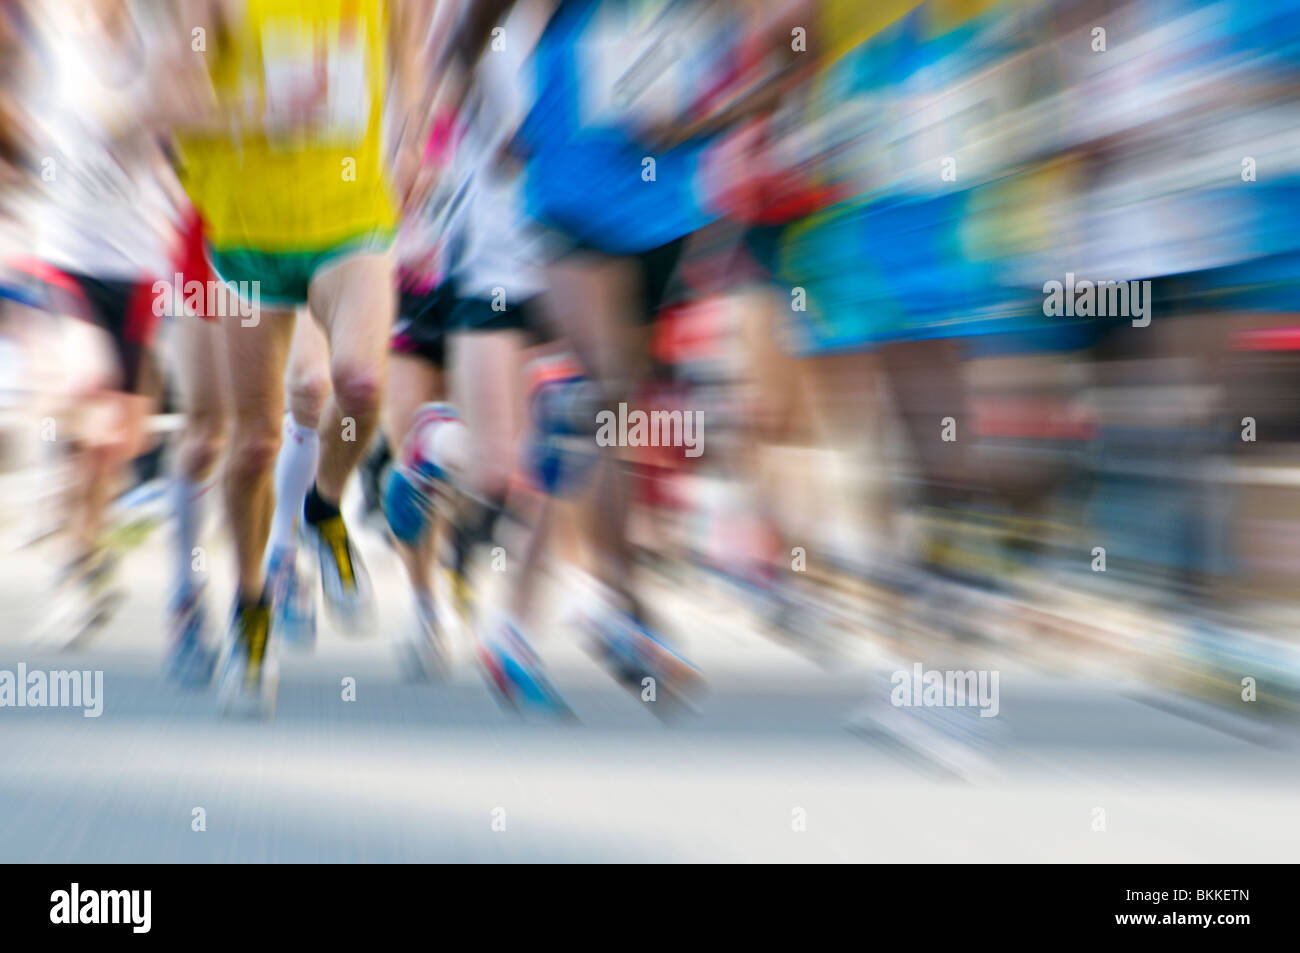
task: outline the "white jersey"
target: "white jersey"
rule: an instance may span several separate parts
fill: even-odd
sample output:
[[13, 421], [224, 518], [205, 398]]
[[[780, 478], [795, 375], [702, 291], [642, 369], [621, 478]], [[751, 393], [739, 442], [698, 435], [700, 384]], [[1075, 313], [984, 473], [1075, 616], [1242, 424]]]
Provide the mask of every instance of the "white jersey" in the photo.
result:
[[452, 270], [461, 297], [494, 298], [502, 288], [508, 304], [519, 304], [544, 290], [542, 232], [527, 219], [521, 174], [501, 161], [505, 148], [531, 105], [530, 94], [533, 85], [525, 73], [532, 48], [545, 25], [549, 10], [546, 4], [523, 2], [517, 4], [504, 24], [499, 46], [490, 45], [480, 59], [462, 119], [463, 135], [455, 154], [455, 178], [463, 191], [464, 215], [458, 222], [462, 229]]
[[445, 175], [437, 184], [422, 206], [404, 217], [394, 241], [393, 251], [405, 286], [420, 287], [430, 283], [434, 285], [440, 284], [448, 277], [452, 261], [458, 257], [457, 242], [462, 239], [467, 182], [459, 181], [453, 176]]
[[135, 134], [116, 142], [113, 131], [131, 129], [144, 91], [145, 37], [162, 35], [160, 30], [127, 31], [132, 35], [118, 47], [109, 46], [101, 30], [67, 21], [68, 11], [46, 9], [47, 22], [40, 35], [50, 80], [33, 90], [28, 109], [37, 126], [35, 147], [39, 184], [26, 215], [34, 233], [34, 254], [59, 268], [117, 280], [138, 280], [165, 275], [169, 271], [174, 209], [157, 178], [154, 146]]

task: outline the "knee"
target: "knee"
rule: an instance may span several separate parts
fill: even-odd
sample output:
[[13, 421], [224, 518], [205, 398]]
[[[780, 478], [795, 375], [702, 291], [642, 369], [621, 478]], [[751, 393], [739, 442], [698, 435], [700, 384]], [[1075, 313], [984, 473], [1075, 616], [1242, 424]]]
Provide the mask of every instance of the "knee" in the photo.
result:
[[225, 444], [225, 430], [223, 417], [215, 414], [191, 414], [187, 422], [182, 454], [182, 466], [185, 476], [193, 480], [205, 480], [219, 459]]
[[303, 426], [314, 427], [318, 426], [322, 410], [330, 391], [330, 381], [328, 375], [322, 370], [307, 370], [293, 374], [288, 384], [288, 396], [289, 406], [295, 420]]
[[332, 379], [336, 401], [343, 414], [356, 417], [371, 417], [379, 411], [381, 392], [380, 372], [378, 368], [344, 362], [334, 366], [332, 373]]
[[238, 420], [230, 450], [229, 468], [232, 475], [242, 479], [254, 478], [272, 469], [280, 446], [281, 436], [279, 422], [271, 419]]

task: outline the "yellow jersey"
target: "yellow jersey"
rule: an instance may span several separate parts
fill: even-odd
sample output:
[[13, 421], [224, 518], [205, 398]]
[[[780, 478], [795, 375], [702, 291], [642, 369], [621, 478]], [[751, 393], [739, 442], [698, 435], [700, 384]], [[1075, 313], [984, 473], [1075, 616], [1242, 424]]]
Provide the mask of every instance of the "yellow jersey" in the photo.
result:
[[315, 251], [394, 230], [398, 216], [385, 168], [381, 133], [387, 72], [388, 11], [385, 0], [243, 0], [237, 16], [203, 53], [222, 113], [232, 121], [229, 132], [179, 135], [187, 191], [204, 217], [212, 248], [243, 248], [275, 253]]

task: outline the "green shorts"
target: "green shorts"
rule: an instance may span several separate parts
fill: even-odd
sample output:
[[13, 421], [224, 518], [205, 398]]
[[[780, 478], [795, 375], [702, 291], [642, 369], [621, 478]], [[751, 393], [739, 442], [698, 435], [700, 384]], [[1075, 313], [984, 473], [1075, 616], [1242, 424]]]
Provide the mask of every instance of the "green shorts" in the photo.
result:
[[310, 284], [316, 272], [337, 259], [353, 254], [384, 251], [391, 245], [393, 237], [391, 231], [366, 234], [322, 249], [298, 252], [273, 252], [237, 247], [218, 249], [209, 246], [208, 253], [215, 275], [225, 283], [239, 287], [246, 287], [245, 282], [256, 282], [258, 301], [273, 306], [294, 306], [306, 303]]

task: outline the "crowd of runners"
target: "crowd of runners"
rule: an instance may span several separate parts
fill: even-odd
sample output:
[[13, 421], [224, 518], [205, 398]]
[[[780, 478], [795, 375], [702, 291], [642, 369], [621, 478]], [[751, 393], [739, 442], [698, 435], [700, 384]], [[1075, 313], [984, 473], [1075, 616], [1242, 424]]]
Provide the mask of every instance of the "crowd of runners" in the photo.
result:
[[[153, 489], [169, 513], [173, 572], [159, 605], [159, 644], [170, 679], [216, 690], [223, 712], [273, 712], [281, 645], [312, 646], [319, 604], [341, 631], [372, 634], [375, 597], [355, 521], [376, 514], [410, 581], [408, 621], [392, 640], [407, 674], [437, 681], [453, 663], [449, 632], [466, 631], [487, 685], [510, 705], [566, 710], [530, 631], [555, 562], [583, 580], [583, 635], [617, 678], [689, 702], [704, 679], [644, 596], [647, 577], [721, 580], [777, 634], [811, 644], [841, 616], [902, 642], [918, 629], [1026, 640], [1066, 637], [1144, 651], [1154, 631], [1174, 633], [1179, 677], [1221, 691], [1246, 657], [1292, 705], [1298, 670], [1282, 630], [1294, 619], [1296, 380], [1300, 299], [1300, 3], [1060, 0], [0, 0], [0, 380], [7, 470], [64, 476], [23, 515], [31, 546], [58, 553], [46, 640], [75, 649], [104, 626], [123, 583], [122, 513]], [[234, 593], [208, 589], [204, 532], [228, 536], [236, 565]]]

